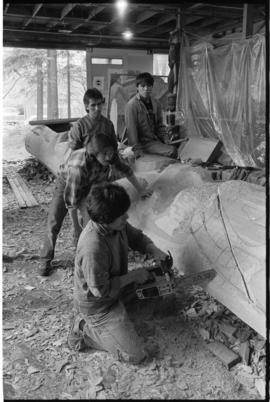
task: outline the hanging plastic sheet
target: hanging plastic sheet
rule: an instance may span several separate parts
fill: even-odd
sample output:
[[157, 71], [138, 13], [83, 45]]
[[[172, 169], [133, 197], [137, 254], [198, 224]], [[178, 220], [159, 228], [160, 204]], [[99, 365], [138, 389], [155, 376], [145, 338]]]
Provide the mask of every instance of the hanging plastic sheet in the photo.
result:
[[196, 136], [221, 139], [226, 151], [236, 165], [241, 166], [254, 166], [263, 167], [265, 162], [265, 38], [261, 35], [256, 35], [250, 39], [235, 42], [215, 48], [210, 43], [202, 43], [196, 46], [190, 47], [185, 46], [185, 40], [183, 40], [181, 52], [177, 95], [177, 109], [183, 111], [185, 116], [185, 127], [189, 137]]

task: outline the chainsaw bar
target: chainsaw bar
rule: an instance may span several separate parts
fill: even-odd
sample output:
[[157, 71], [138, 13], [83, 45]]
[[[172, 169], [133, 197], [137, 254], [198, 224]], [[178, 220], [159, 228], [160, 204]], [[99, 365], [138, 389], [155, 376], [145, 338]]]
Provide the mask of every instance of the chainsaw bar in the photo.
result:
[[165, 276], [161, 276], [155, 275], [155, 281], [150, 283], [138, 286], [136, 290], [137, 296], [139, 299], [143, 299], [159, 297], [175, 293], [175, 288], [185, 288], [202, 283], [208, 281], [212, 280], [216, 275], [216, 271], [212, 269], [196, 273], [186, 275], [181, 276], [183, 277], [174, 277], [169, 280], [170, 281], [166, 280]]
[[181, 287], [185, 287], [185, 288], [190, 286], [199, 284], [206, 281], [210, 281], [215, 277], [216, 273], [217, 272], [213, 269], [209, 269], [201, 272], [185, 275], [181, 277], [174, 277], [174, 279], [175, 287], [179, 288]]

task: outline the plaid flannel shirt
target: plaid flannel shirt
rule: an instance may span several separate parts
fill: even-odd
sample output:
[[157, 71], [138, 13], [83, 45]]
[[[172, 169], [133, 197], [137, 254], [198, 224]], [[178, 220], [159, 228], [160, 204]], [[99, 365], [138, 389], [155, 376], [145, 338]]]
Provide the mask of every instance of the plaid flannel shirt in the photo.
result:
[[82, 199], [86, 197], [90, 190], [92, 185], [107, 181], [113, 181], [112, 168], [114, 168], [128, 178], [133, 175], [133, 171], [130, 166], [124, 163], [117, 153], [112, 164], [108, 166], [104, 166], [99, 163], [94, 156], [87, 154], [85, 147], [72, 152], [69, 158], [64, 164], [60, 165], [59, 172], [60, 175], [66, 183], [64, 194], [64, 198], [67, 208], [77, 208], [79, 205]]

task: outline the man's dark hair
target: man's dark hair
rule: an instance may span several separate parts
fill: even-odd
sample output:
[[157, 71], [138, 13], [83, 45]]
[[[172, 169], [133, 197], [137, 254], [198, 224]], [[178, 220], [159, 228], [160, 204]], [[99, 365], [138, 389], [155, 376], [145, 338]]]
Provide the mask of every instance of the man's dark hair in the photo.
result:
[[130, 200], [129, 196], [126, 191], [122, 186], [116, 184], [110, 183], [102, 183], [104, 184], [94, 185], [91, 189], [86, 200], [86, 204], [87, 210], [91, 219], [95, 222], [101, 224], [109, 224], [125, 213], [129, 209], [130, 205]]
[[87, 107], [89, 103], [90, 99], [105, 101], [104, 100], [102, 93], [97, 89], [95, 88], [89, 88], [91, 89], [87, 89], [85, 93], [83, 98], [83, 102], [87, 111], [88, 111]]
[[153, 86], [154, 82], [154, 78], [153, 77], [150, 73], [146, 72], [142, 73], [141, 73], [136, 76], [136, 86], [137, 88], [139, 84], [143, 85], [145, 84]]
[[113, 148], [113, 149], [116, 155], [118, 147], [117, 140], [113, 136], [102, 133], [95, 133], [91, 138], [90, 142], [86, 145], [86, 150], [88, 154], [97, 156], [96, 155], [99, 153], [103, 151], [107, 148]]

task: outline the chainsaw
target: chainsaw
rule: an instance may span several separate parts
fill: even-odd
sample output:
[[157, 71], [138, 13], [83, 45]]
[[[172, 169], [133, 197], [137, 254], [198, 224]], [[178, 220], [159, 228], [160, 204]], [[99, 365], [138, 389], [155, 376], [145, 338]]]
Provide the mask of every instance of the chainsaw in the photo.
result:
[[174, 294], [176, 289], [182, 288], [186, 288], [190, 286], [200, 284], [203, 282], [208, 282], [212, 280], [216, 275], [216, 271], [212, 269], [206, 270], [201, 272], [184, 275], [179, 277], [175, 277], [172, 267], [173, 265], [173, 258], [168, 250], [168, 254], [165, 259], [166, 260], [161, 261], [159, 265], [155, 264], [146, 268], [150, 273], [150, 277], [148, 281], [142, 285], [138, 285], [136, 289], [137, 298], [142, 299], [160, 297], [172, 294]]

